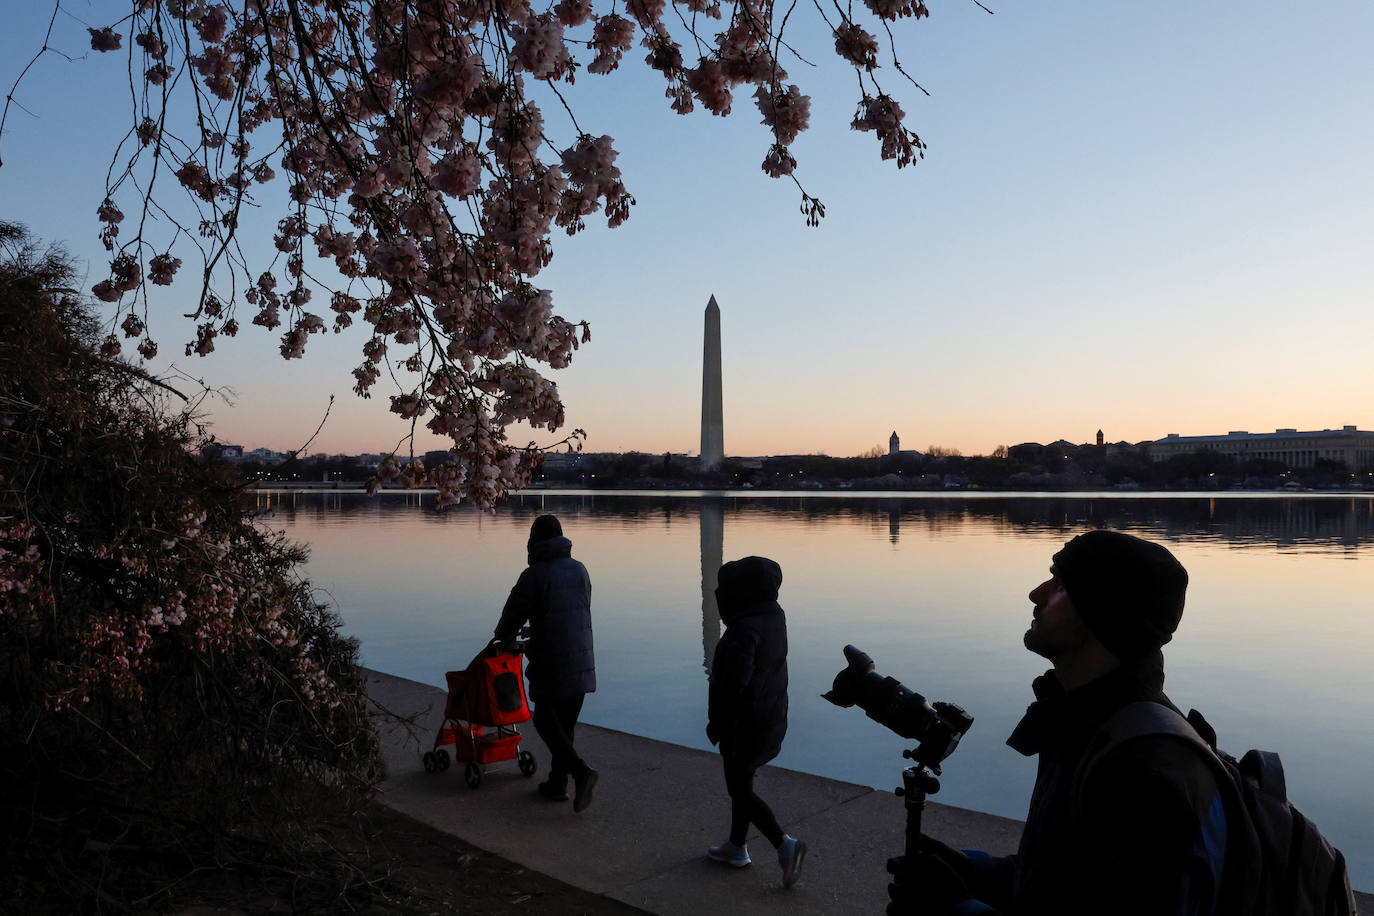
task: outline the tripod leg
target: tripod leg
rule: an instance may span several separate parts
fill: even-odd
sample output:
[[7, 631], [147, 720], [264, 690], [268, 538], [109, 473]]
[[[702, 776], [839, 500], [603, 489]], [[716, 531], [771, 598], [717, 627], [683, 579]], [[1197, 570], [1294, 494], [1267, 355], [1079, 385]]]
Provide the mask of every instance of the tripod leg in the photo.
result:
[[903, 772], [904, 785], [900, 792], [905, 800], [906, 820], [904, 855], [888, 860], [888, 870], [894, 880], [888, 886], [890, 902], [887, 909], [889, 916], [950, 916], [964, 911], [958, 908], [965, 903], [974, 903], [968, 881], [958, 861], [961, 854], [922, 834], [921, 823], [928, 794], [939, 790], [938, 779], [920, 767], [912, 767]]

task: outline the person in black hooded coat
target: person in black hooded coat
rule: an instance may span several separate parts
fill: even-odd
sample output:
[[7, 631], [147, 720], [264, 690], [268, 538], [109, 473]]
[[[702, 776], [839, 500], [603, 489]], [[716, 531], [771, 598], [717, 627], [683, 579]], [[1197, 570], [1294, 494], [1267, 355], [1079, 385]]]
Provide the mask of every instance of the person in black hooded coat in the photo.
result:
[[599, 773], [587, 765], [574, 748], [574, 732], [586, 695], [596, 689], [591, 612], [591, 584], [585, 565], [571, 557], [571, 541], [563, 535], [560, 521], [554, 515], [541, 515], [533, 521], [527, 546], [528, 566], [520, 575], [507, 600], [494, 634], [502, 642], [513, 640], [527, 621], [531, 631], [526, 653], [534, 727], [549, 749], [552, 757], [549, 778], [538, 786], [540, 794], [552, 801], [566, 801], [569, 775], [575, 782], [574, 810], [579, 813], [590, 804]]
[[750, 864], [746, 841], [751, 822], [777, 850], [785, 887], [797, 881], [806, 849], [805, 843], [784, 833], [769, 807], [752, 789], [756, 771], [779, 754], [787, 730], [788, 688], [786, 618], [777, 598], [782, 579], [781, 567], [769, 558], [747, 557], [721, 566], [715, 595], [720, 616], [726, 628], [715, 650], [710, 677], [707, 735], [712, 744], [719, 744], [732, 814], [729, 840], [708, 850], [710, 859], [739, 868]]

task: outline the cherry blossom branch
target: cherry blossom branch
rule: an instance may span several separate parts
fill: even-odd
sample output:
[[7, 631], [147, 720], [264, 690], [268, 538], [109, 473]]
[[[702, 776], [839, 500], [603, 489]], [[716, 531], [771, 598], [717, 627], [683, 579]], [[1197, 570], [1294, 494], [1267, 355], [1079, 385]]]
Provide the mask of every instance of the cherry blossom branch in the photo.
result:
[[[137, 148], [118, 175], [113, 168], [99, 215], [112, 257], [110, 274], [93, 291], [114, 306], [126, 338], [144, 334], [149, 284], [169, 283], [180, 262], [171, 251], [193, 242], [202, 261], [197, 337], [186, 349], [206, 355], [219, 334], [235, 335], [240, 303], [256, 308], [252, 323], [281, 332], [281, 356], [296, 359], [327, 323], [310, 306], [317, 292], [327, 297], [336, 333], [360, 319], [368, 325], [353, 391], [366, 398], [384, 373], [396, 388], [390, 409], [409, 424], [412, 449], [418, 423], [451, 441], [455, 461], [432, 474], [445, 504], [468, 496], [484, 507], [527, 480], [535, 445], [515, 449], [506, 438], [513, 422], [556, 433], [565, 418], [557, 388], [538, 367], [563, 368], [589, 336], [587, 322], [570, 322], [554, 312], [552, 294], [533, 282], [554, 256], [553, 228], [576, 234], [599, 212], [614, 229], [636, 203], [621, 179], [612, 138], [584, 128], [559, 83], [615, 71], [637, 38], [649, 69], [664, 78], [671, 110], [684, 115], [699, 102], [715, 115], [729, 115], [736, 89], [751, 90], [771, 139], [761, 167], [770, 177], [789, 177], [801, 193], [801, 214], [817, 226], [826, 208], [802, 186], [790, 146], [810, 124], [810, 101], [778, 61], [783, 49], [810, 68], [816, 66], [786, 34], [798, 6], [791, 0], [778, 18], [774, 0], [725, 0], [724, 28], [709, 41], [698, 32], [698, 17], [721, 20], [721, 0], [678, 0], [667, 19], [668, 0], [633, 0], [595, 8], [599, 0], [559, 0], [540, 12], [523, 0], [246, 0], [233, 11], [222, 1], [133, 0], [130, 76], [141, 59], [146, 85], [134, 94]], [[902, 167], [922, 157], [925, 144], [903, 125], [904, 111], [875, 81], [877, 40], [840, 7], [838, 25], [812, 0], [835, 40], [835, 51], [855, 69], [861, 93], [851, 128], [876, 133], [882, 157]], [[237, 231], [253, 185], [284, 191], [271, 258], [245, 252]], [[924, 0], [862, 0], [884, 27], [894, 69], [921, 91], [897, 59], [891, 21], [928, 16]], [[122, 215], [114, 198], [128, 179], [142, 203], [132, 239], [115, 245]], [[199, 221], [196, 232], [160, 203], [167, 173], [183, 187]], [[194, 132], [183, 140], [168, 131], [171, 101], [190, 92]], [[526, 87], [531, 80], [547, 89], [568, 121], [555, 130]], [[115, 50], [123, 38], [111, 28], [91, 31], [94, 50]], [[254, 153], [256, 131], [278, 121], [281, 139]], [[695, 42], [696, 63], [685, 63], [675, 32]], [[411, 486], [428, 479], [412, 460], [402, 480]], [[164, 244], [144, 236], [165, 219], [169, 237]], [[397, 461], [384, 464], [384, 480], [404, 473]], [[278, 180], [268, 162], [278, 155], [285, 174]], [[112, 332], [104, 346], [113, 355], [120, 345]], [[313, 268], [316, 257], [342, 279]], [[156, 352], [156, 344], [144, 337], [140, 353]], [[577, 49], [593, 55], [583, 68]]]

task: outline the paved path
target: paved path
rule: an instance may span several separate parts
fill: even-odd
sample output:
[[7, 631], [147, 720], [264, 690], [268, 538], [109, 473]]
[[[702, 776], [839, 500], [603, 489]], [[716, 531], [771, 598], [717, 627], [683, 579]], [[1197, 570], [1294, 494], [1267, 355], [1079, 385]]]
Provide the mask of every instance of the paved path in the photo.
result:
[[[785, 891], [772, 849], [759, 836], [750, 837], [754, 866], [736, 871], [707, 861], [704, 850], [726, 837], [729, 814], [718, 755], [594, 726], [578, 726], [578, 750], [601, 774], [593, 805], [577, 816], [568, 804], [547, 803], [534, 792], [550, 757], [532, 727], [523, 727], [522, 746], [534, 752], [542, 769], [532, 780], [522, 777], [513, 761], [490, 766], [478, 790], [468, 789], [459, 766], [434, 775], [423, 772], [420, 756], [430, 748], [446, 702], [443, 690], [369, 670], [368, 694], [380, 707], [413, 723], [381, 717], [379, 727], [387, 773], [380, 799], [393, 808], [488, 851], [568, 883], [664, 916], [718, 914], [881, 914], [886, 904], [886, 859], [902, 850], [905, 816], [902, 800], [889, 793], [775, 767], [761, 769], [756, 785], [788, 833], [806, 840], [809, 851], [800, 883]], [[957, 847], [979, 847], [997, 855], [1015, 851], [1021, 822], [931, 802], [922, 821], [926, 832]], [[1374, 914], [1374, 897], [1360, 895], [1361, 911]]]

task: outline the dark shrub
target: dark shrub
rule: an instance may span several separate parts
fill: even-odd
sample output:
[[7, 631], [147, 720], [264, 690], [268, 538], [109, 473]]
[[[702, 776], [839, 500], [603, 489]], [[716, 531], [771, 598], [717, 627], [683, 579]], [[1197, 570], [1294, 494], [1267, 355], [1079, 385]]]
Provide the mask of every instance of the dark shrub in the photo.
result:
[[4, 849], [0, 850], [1, 910], [48, 910], [150, 908], [173, 879], [210, 863], [247, 837], [274, 856], [305, 835], [322, 786], [334, 807], [355, 804], [372, 786], [377, 758], [354, 641], [339, 636], [337, 619], [295, 574], [304, 552], [252, 524], [236, 486], [196, 456], [202, 443], [191, 407], [168, 386], [112, 354], [86, 304], [70, 291], [72, 264], [60, 248], [39, 249], [17, 225], [0, 223], [0, 780]]

